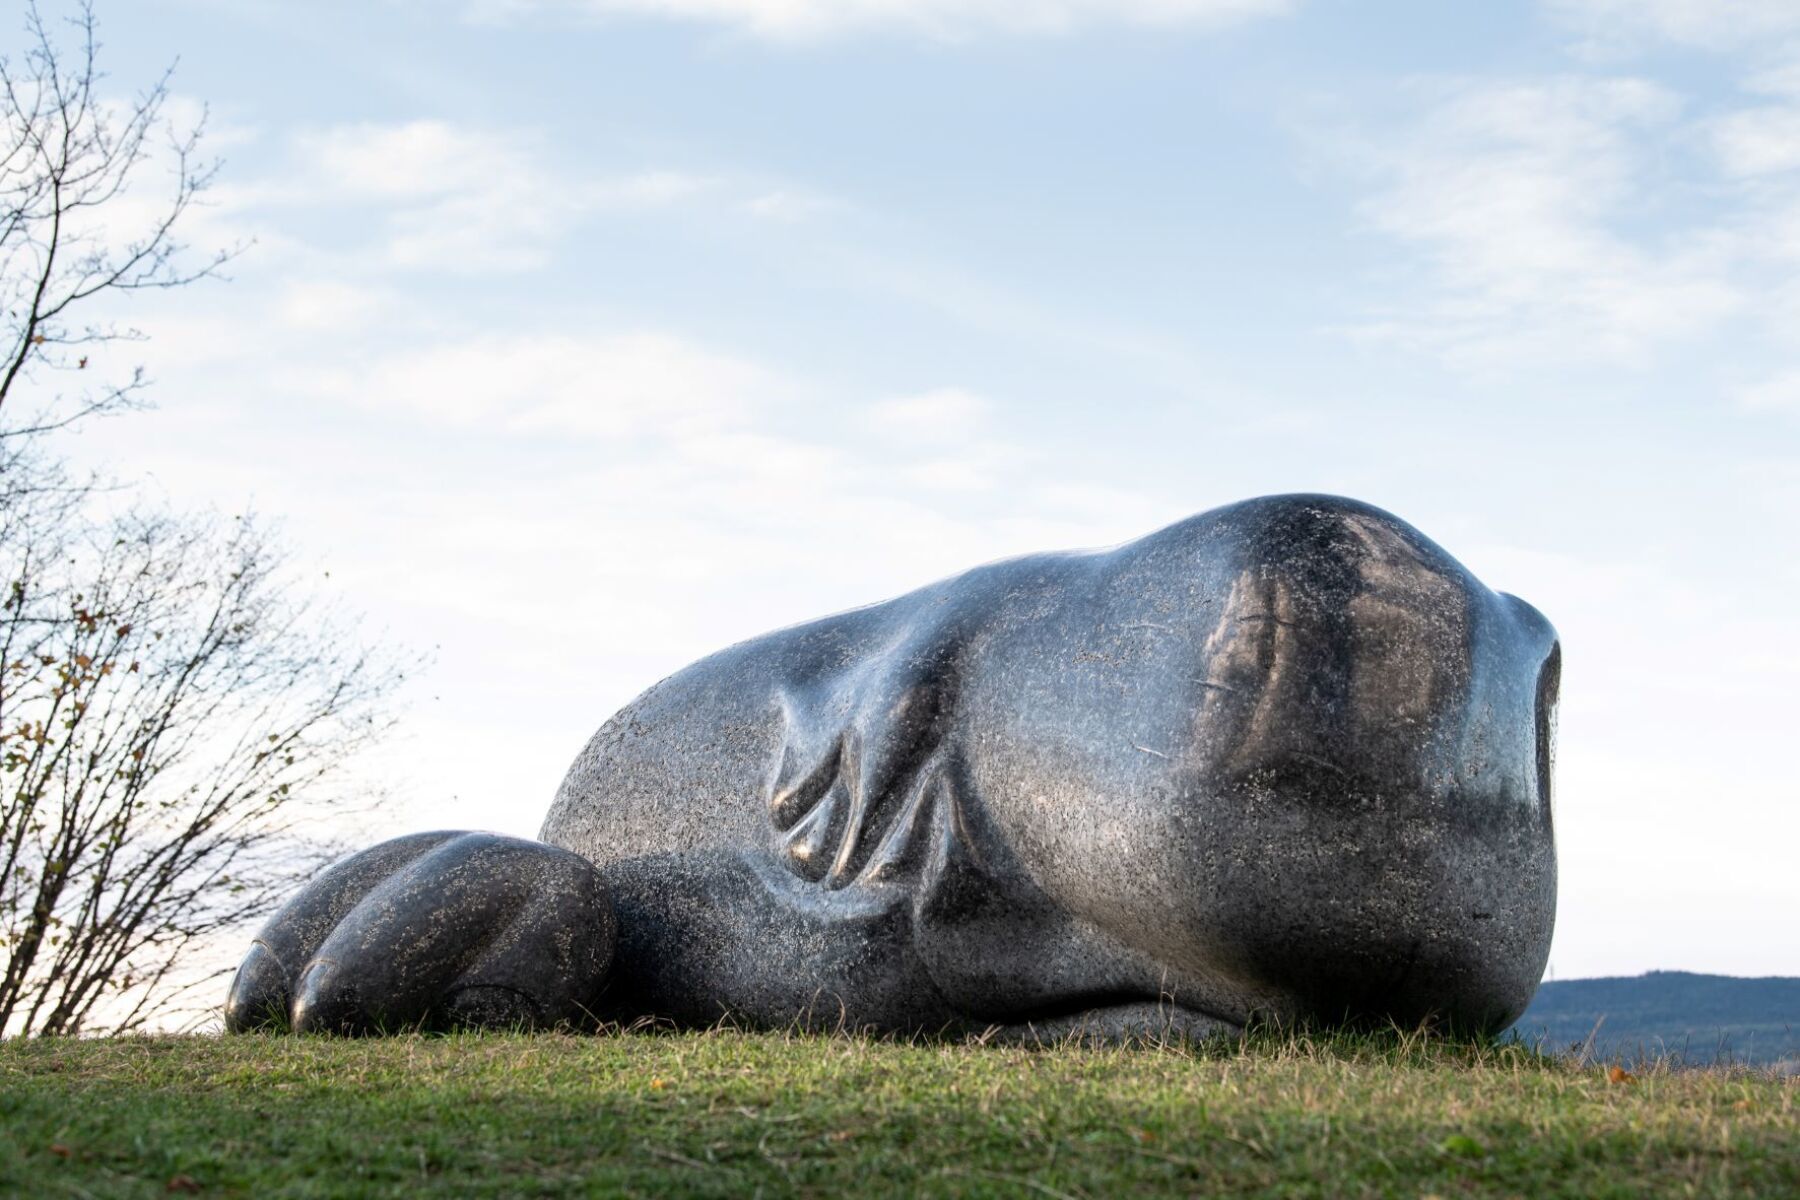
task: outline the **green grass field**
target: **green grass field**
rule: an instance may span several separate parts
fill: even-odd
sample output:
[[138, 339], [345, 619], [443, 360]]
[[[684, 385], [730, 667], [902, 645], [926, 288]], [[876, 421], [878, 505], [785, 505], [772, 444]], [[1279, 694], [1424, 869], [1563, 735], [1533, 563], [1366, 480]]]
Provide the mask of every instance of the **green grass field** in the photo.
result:
[[1748, 1070], [1648, 1071], [1630, 1082], [1514, 1047], [1475, 1047], [1418, 1038], [1261, 1038], [1196, 1047], [1027, 1049], [714, 1031], [689, 1034], [619, 1033], [592, 1037], [472, 1035], [355, 1040], [279, 1037], [192, 1037], [0, 1043], [0, 1196], [564, 1196], [1063, 1196], [1113, 1200], [1139, 1195], [1371, 1196], [1800, 1196], [1800, 1086]]

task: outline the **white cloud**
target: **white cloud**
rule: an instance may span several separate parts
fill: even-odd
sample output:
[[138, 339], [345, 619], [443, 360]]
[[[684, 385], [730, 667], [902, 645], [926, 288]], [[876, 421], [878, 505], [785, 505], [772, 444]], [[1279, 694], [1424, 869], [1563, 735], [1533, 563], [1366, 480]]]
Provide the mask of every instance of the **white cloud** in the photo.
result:
[[944, 387], [913, 395], [882, 401], [870, 406], [865, 416], [866, 424], [878, 435], [901, 438], [908, 441], [954, 442], [966, 440], [968, 435], [985, 425], [991, 405], [984, 397], [960, 388]]
[[798, 222], [821, 215], [839, 207], [839, 203], [830, 197], [800, 189], [778, 188], [761, 193], [749, 200], [746, 207], [751, 214], [764, 219], [783, 222]]
[[[992, 427], [990, 400], [961, 388], [947, 387], [868, 405], [859, 418], [872, 459], [857, 465], [836, 445], [773, 431], [772, 425], [803, 393], [803, 387], [762, 366], [667, 333], [642, 331], [583, 337], [565, 333], [495, 335], [424, 342], [398, 350], [365, 341], [372, 350], [342, 367], [290, 373], [276, 383], [316, 401], [404, 414], [445, 429], [559, 442], [573, 438], [601, 445], [631, 442], [658, 459], [660, 484], [706, 479], [712, 488], [733, 480], [765, 502], [808, 506], [830, 489], [853, 489], [858, 477], [917, 494], [992, 492], [1029, 459]], [[284, 305], [332, 307], [337, 289], [312, 285], [284, 298]], [[741, 513], [746, 505], [741, 497], [722, 501]]]
[[419, 198], [488, 187], [496, 176], [527, 169], [527, 159], [518, 146], [507, 139], [461, 128], [444, 121], [420, 120], [394, 125], [367, 123], [338, 126], [302, 138], [302, 151], [341, 193], [403, 198]]
[[1734, 270], [1744, 247], [1739, 231], [1714, 223], [1691, 227], [1646, 220], [1662, 184], [1659, 152], [1677, 133], [1682, 106], [1671, 92], [1639, 78], [1569, 78], [1511, 83], [1463, 82], [1427, 95], [1427, 115], [1415, 125], [1377, 139], [1364, 154], [1381, 186], [1362, 208], [1372, 226], [1419, 251], [1417, 285], [1359, 331], [1413, 345], [1473, 366], [1572, 361], [1642, 362], [1663, 343], [1704, 333], [1743, 308], [1748, 298]]
[[[997, 556], [1136, 536], [1177, 515], [1122, 489], [1084, 492], [1066, 470], [1047, 483], [988, 429], [964, 425], [952, 432], [957, 445], [869, 435], [866, 423], [837, 429], [811, 386], [667, 331], [583, 336], [561, 331], [475, 340], [444, 338], [403, 349], [377, 348], [343, 373], [294, 375], [269, 381], [287, 409], [334, 414], [272, 464], [265, 453], [238, 454], [243, 480], [267, 504], [319, 523], [308, 544], [335, 546], [333, 577], [408, 628], [409, 639], [447, 647], [440, 676], [480, 682], [479, 693], [445, 695], [447, 718], [476, 725], [517, 691], [520, 705], [556, 713], [561, 743], [533, 761], [538, 794], [549, 794], [564, 760], [595, 722], [649, 681], [712, 648], [775, 626], [883, 598]], [[944, 388], [927, 403], [876, 406], [889, 416], [989, 412], [988, 402]], [[456, 784], [488, 797], [517, 794], [501, 767]], [[185, 457], [194, 439], [172, 432], [167, 445]], [[162, 468], [169, 479], [188, 478], [184, 459]], [[430, 774], [432, 783], [470, 769], [467, 765]], [[445, 463], [473, 463], [472, 478]]]
[[1746, 177], [1800, 170], [1800, 105], [1772, 105], [1741, 110], [1721, 118], [1714, 127], [1714, 144], [1724, 169], [1733, 176]]
[[[1356, 338], [1431, 354], [1473, 374], [1490, 376], [1537, 367], [1642, 367], [1676, 360], [1745, 333], [1783, 357], [1800, 345], [1800, 2], [1794, 0], [1542, 0], [1541, 9], [1588, 40], [1574, 44], [1579, 62], [1565, 74], [1519, 78], [1441, 78], [1408, 83], [1403, 116], [1382, 127], [1325, 129], [1317, 140], [1327, 155], [1351, 162], [1364, 176], [1363, 219], [1403, 252], [1370, 282], [1363, 318], [1347, 325]], [[1664, 58], [1644, 57], [1626, 74], [1615, 59], [1670, 45], [1723, 54], [1727, 83], [1667, 72]], [[1741, 371], [1747, 347], [1741, 343], [1727, 353]]]
[[[920, 493], [989, 493], [1033, 458], [1004, 435], [991, 421], [994, 405], [986, 397], [958, 387], [943, 387], [870, 405], [862, 414], [862, 424], [877, 444], [896, 459], [896, 477]], [[908, 452], [919, 457], [907, 459]]]
[[302, 159], [339, 194], [405, 200], [435, 199], [450, 196], [506, 196], [554, 182], [572, 186], [578, 203], [614, 207], [666, 204], [707, 190], [711, 179], [669, 170], [650, 170], [609, 178], [576, 178], [549, 168], [538, 137], [529, 131], [477, 129], [444, 121], [424, 119], [395, 124], [363, 123], [336, 126], [300, 137]]
[[275, 303], [277, 317], [284, 327], [311, 333], [338, 333], [367, 327], [398, 304], [397, 300], [383, 289], [334, 279], [294, 280], [282, 285]]
[[509, 21], [537, 11], [566, 11], [594, 17], [639, 16], [720, 23], [747, 29], [757, 35], [783, 40], [806, 39], [867, 30], [900, 30], [948, 40], [984, 34], [1058, 35], [1093, 26], [1217, 28], [1291, 12], [1295, 0], [463, 0], [464, 14], [481, 21]]
[[380, 265], [462, 272], [509, 272], [534, 269], [548, 263], [551, 247], [579, 223], [598, 216], [650, 213], [709, 198], [717, 210], [792, 224], [838, 207], [838, 201], [806, 187], [654, 167], [608, 174], [560, 166], [546, 149], [541, 136], [530, 129], [485, 129], [430, 118], [400, 123], [353, 123], [313, 131], [296, 138], [296, 164], [286, 176], [238, 191], [232, 198], [234, 210], [284, 206], [360, 206], [376, 214], [364, 223], [381, 234]]
[[926, 492], [985, 492], [996, 488], [999, 483], [992, 458], [976, 455], [929, 459], [903, 468], [901, 477], [914, 487]]
[[586, 192], [590, 203], [598, 203], [610, 208], [651, 207], [664, 205], [687, 199], [710, 190], [715, 184], [714, 179], [675, 171], [661, 170], [648, 170], [639, 173], [590, 185]]
[[385, 210], [385, 260], [392, 265], [464, 271], [508, 271], [534, 268], [546, 261], [549, 245], [581, 219], [595, 214], [651, 210], [679, 203], [713, 188], [714, 179], [659, 168], [600, 177], [555, 167], [536, 136], [527, 130], [487, 130], [439, 120], [417, 120], [395, 124], [364, 123], [336, 126], [299, 138], [299, 176], [264, 191], [263, 202], [361, 203]]
[[1774, 37], [1800, 33], [1800, 7], [1791, 0], [1545, 0], [1546, 9], [1564, 24], [1601, 45], [1614, 45], [1649, 38], [1708, 48], [1726, 48], [1748, 45]]
[[776, 377], [760, 367], [664, 333], [638, 332], [588, 338], [562, 334], [494, 335], [381, 353], [355, 366], [297, 376], [289, 383], [307, 392], [349, 402], [404, 410], [437, 424], [517, 435], [619, 439], [651, 433], [710, 430], [735, 421], [778, 389]]
[[1786, 47], [1785, 61], [1779, 59], [1755, 70], [1745, 77], [1742, 84], [1745, 90], [1770, 95], [1800, 99], [1800, 43]]
[[1800, 369], [1782, 372], [1744, 390], [1739, 397], [1742, 407], [1750, 411], [1787, 413], [1800, 416]]

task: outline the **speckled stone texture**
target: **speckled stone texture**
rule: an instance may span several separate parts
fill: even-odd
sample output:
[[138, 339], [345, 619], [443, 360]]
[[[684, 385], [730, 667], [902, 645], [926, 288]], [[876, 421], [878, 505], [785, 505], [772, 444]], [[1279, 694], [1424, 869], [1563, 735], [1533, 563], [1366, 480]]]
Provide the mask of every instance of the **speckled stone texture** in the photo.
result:
[[[1486, 588], [1434, 543], [1386, 512], [1338, 497], [1270, 497], [1210, 511], [1108, 551], [1035, 555], [984, 566], [896, 599], [767, 635], [722, 651], [657, 684], [602, 727], [569, 770], [540, 836], [600, 867], [618, 918], [618, 950], [598, 1010], [607, 1016], [1001, 1035], [1154, 1036], [1234, 1028], [1253, 1018], [1334, 1023], [1440, 1020], [1467, 1029], [1500, 1029], [1525, 1008], [1545, 965], [1556, 903], [1549, 780], [1560, 655], [1554, 630], [1529, 604]], [[368, 1011], [392, 984], [380, 957], [422, 960], [413, 926], [366, 917], [354, 900], [278, 916], [244, 969], [254, 983], [291, 928], [344, 924], [368, 955], [337, 960], [332, 977]]]
[[614, 949], [612, 906], [598, 871], [584, 857], [536, 842], [481, 833], [435, 832], [396, 839], [336, 863], [279, 911], [258, 936], [232, 984], [225, 1012], [227, 1027], [235, 1032], [264, 1027], [351, 1033], [476, 1026], [533, 1028], [588, 1025]]

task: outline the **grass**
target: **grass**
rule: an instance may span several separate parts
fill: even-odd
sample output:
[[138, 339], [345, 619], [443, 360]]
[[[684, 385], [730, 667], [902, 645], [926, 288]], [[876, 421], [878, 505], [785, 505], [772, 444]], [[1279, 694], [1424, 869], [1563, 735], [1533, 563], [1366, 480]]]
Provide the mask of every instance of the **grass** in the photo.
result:
[[1628, 1082], [1515, 1046], [1473, 1046], [1418, 1037], [1260, 1037], [1195, 1047], [1034, 1049], [718, 1031], [677, 1034], [403, 1036], [371, 1040], [208, 1036], [0, 1043], [0, 1195], [39, 1196], [758, 1196], [1130, 1197], [1139, 1195], [1366, 1196], [1797, 1196], [1800, 1187], [1800, 1087], [1748, 1069], [1648, 1070]]

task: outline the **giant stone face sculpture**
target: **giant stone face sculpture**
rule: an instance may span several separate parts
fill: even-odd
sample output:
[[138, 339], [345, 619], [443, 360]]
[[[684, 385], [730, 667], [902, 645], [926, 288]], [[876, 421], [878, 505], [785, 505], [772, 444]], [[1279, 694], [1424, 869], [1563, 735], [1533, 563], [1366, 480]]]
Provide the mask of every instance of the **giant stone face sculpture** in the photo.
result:
[[660, 682], [606, 723], [573, 763], [535, 843], [483, 834], [415, 834], [349, 858], [306, 887], [260, 934], [231, 988], [227, 1025], [358, 1031], [416, 1024], [554, 1023], [602, 1017], [942, 1032], [1204, 1033], [1252, 1020], [1447, 1022], [1468, 1030], [1501, 1029], [1527, 1005], [1545, 964], [1556, 905], [1550, 774], [1560, 655], [1552, 626], [1527, 603], [1487, 588], [1420, 532], [1381, 510], [1341, 498], [1293, 494], [1218, 508], [1108, 551], [1035, 555], [988, 565], [880, 604], [778, 631], [719, 652]]

